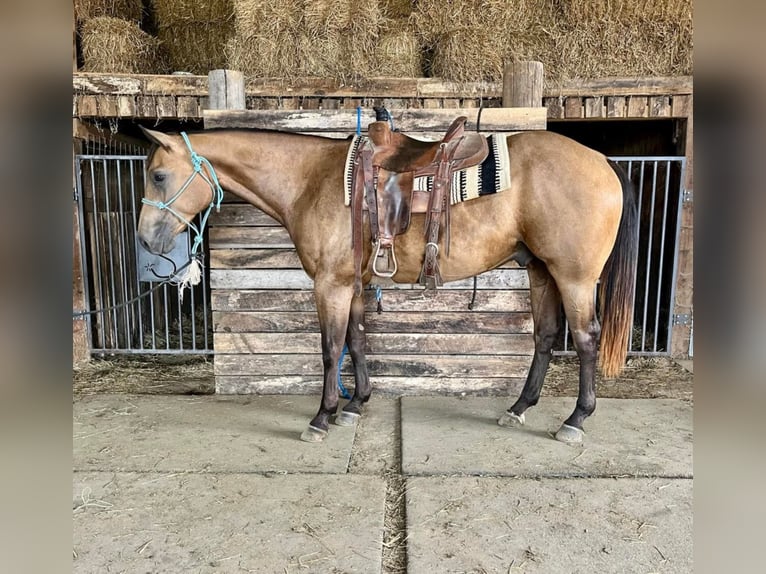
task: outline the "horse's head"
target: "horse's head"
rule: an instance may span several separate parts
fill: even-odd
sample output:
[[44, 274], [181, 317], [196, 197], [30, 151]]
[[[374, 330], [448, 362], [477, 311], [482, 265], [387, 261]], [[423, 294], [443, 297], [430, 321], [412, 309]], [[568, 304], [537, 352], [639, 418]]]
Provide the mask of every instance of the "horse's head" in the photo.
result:
[[216, 199], [216, 191], [211, 182], [211, 165], [203, 166], [181, 135], [164, 133], [146, 129], [142, 127], [142, 131], [155, 145], [147, 160], [146, 166], [145, 193], [138, 225], [138, 238], [143, 247], [154, 254], [165, 254], [172, 250], [177, 235], [188, 227], [195, 216], [211, 204], [211, 198]]

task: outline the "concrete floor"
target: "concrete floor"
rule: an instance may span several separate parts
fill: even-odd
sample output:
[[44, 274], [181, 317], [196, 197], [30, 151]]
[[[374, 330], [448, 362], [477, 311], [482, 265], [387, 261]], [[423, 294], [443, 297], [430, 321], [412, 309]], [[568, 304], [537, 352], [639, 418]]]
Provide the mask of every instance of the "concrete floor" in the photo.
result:
[[[537, 572], [692, 572], [692, 405], [672, 399], [603, 399], [587, 424], [583, 446], [567, 446], [550, 437], [574, 406], [575, 399], [545, 397], [527, 415], [527, 425], [521, 429], [500, 428], [494, 421], [508, 405], [508, 398], [374, 397], [358, 428], [333, 427], [324, 444], [304, 444], [297, 439], [317, 407], [318, 398], [302, 396], [194, 397], [103, 394], [76, 397], [73, 407], [73, 572], [315, 572], [506, 573]], [[391, 532], [397, 517], [397, 513], [403, 532]], [[398, 539], [398, 556], [391, 555]]]

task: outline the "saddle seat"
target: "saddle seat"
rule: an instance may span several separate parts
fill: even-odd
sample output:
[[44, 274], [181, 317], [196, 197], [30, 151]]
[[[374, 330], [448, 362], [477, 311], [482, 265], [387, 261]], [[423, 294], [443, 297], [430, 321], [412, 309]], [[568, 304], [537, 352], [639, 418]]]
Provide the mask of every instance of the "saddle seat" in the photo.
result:
[[[454, 172], [480, 164], [489, 155], [486, 138], [477, 133], [465, 133], [466, 117], [462, 116], [455, 119], [441, 140], [434, 142], [421, 141], [391, 130], [387, 121], [376, 121], [368, 125], [368, 144], [360, 147], [354, 170], [352, 193], [353, 225], [352, 235], [356, 269], [357, 288], [361, 291], [361, 233], [362, 210], [368, 210], [375, 252], [372, 259], [373, 274], [383, 277], [393, 277], [397, 270], [394, 248], [394, 238], [408, 229], [412, 213], [425, 213], [427, 242], [423, 269], [419, 282], [430, 289], [442, 284], [437, 262], [440, 223], [444, 218], [444, 252], [449, 255], [449, 212], [451, 184]], [[414, 177], [430, 176], [434, 177], [432, 191], [413, 191]], [[385, 269], [379, 269], [378, 259], [385, 260]]]

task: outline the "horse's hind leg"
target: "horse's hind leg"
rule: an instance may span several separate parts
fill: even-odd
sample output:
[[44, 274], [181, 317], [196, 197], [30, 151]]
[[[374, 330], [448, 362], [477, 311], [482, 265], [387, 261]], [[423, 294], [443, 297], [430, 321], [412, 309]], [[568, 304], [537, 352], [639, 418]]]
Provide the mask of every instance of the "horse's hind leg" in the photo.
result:
[[337, 380], [339, 369], [339, 361], [345, 339], [351, 302], [353, 295], [353, 286], [341, 284], [330, 277], [321, 278], [316, 276], [314, 291], [321, 332], [322, 357], [324, 378], [322, 399], [317, 414], [311, 421], [307, 430], [302, 433], [301, 439], [307, 442], [321, 442], [329, 430], [329, 418], [336, 413], [339, 399]]
[[580, 362], [578, 398], [575, 409], [556, 434], [558, 440], [569, 443], [580, 443], [584, 435], [583, 428], [584, 420], [593, 413], [596, 407], [595, 382], [595, 375], [597, 363], [597, 354], [601, 328], [595, 313], [594, 291], [596, 282], [594, 280], [576, 284], [568, 285], [562, 289], [563, 303], [574, 345]]
[[366, 338], [364, 319], [364, 295], [356, 295], [352, 299], [346, 336], [346, 343], [354, 366], [355, 384], [354, 396], [335, 419], [335, 423], [341, 426], [354, 426], [362, 412], [362, 405], [369, 400], [372, 389], [369, 380], [365, 354]]
[[560, 314], [561, 296], [553, 278], [542, 261], [534, 259], [527, 264], [527, 269], [530, 280], [530, 294], [534, 326], [535, 352], [526, 381], [520, 396], [513, 406], [500, 417], [498, 424], [502, 426], [516, 426], [524, 424], [524, 411], [538, 402], [552, 353], [552, 348], [560, 329]]

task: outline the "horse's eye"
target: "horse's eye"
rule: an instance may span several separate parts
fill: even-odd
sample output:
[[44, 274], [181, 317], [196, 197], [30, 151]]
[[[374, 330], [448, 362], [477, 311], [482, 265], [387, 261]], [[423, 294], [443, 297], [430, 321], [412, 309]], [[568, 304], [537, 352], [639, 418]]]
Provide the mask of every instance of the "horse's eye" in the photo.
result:
[[166, 178], [166, 174], [157, 172], [159, 173], [153, 173], [153, 179], [154, 183], [160, 183], [164, 182]]

